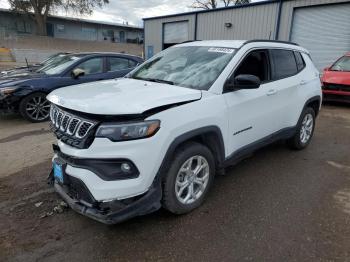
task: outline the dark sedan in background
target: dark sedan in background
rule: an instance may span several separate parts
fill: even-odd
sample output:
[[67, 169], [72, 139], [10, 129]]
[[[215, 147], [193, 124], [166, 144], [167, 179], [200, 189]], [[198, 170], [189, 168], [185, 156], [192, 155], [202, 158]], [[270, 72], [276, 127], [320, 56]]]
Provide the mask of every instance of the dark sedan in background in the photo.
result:
[[20, 112], [23, 117], [32, 122], [39, 122], [46, 121], [49, 117], [49, 113], [50, 105], [46, 99], [47, 94], [58, 88], [82, 83], [123, 77], [144, 60], [139, 57], [125, 54], [107, 53], [78, 53], [76, 54], [68, 54], [58, 61], [42, 67], [34, 72], [28, 72], [0, 78], [0, 111], [9, 111]]

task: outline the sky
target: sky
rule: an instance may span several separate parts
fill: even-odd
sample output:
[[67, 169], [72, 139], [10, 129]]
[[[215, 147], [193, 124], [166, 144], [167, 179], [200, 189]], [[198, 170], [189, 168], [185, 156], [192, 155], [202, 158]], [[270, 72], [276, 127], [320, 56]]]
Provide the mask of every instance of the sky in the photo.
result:
[[[91, 16], [89, 15], [80, 17], [80, 18], [119, 23], [127, 22], [132, 25], [141, 26], [143, 25], [142, 18], [164, 15], [173, 14], [183, 12], [191, 11], [195, 10], [189, 7], [195, 0], [108, 0], [111, 2], [102, 8], [96, 8]], [[0, 0], [0, 8], [9, 8], [7, 0]], [[265, 1], [263, 0], [252, 0], [252, 2]], [[63, 13], [61, 15], [66, 16], [70, 16]]]

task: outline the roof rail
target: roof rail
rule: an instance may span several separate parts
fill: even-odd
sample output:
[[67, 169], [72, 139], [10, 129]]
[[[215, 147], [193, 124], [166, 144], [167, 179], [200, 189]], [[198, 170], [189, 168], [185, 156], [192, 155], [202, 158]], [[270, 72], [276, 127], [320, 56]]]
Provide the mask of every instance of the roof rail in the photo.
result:
[[259, 39], [255, 40], [249, 40], [244, 43], [244, 45], [246, 44], [258, 42], [262, 42], [277, 43], [289, 44], [299, 46], [297, 43], [286, 41], [274, 40], [270, 40]]
[[199, 41], [203, 41], [201, 40], [186, 40], [188, 41], [184, 41], [179, 44], [194, 42]]

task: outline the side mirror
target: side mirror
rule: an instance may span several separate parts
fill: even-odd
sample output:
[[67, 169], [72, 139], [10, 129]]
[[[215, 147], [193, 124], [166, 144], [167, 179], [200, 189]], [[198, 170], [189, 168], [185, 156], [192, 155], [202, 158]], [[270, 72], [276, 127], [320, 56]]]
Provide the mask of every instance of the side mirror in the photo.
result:
[[329, 71], [330, 69], [330, 67], [326, 67], [325, 69], [324, 67], [324, 71]]
[[82, 76], [85, 75], [85, 71], [79, 68], [77, 68], [73, 70], [71, 74], [72, 78], [77, 79]]
[[258, 89], [261, 84], [260, 78], [254, 75], [246, 74], [240, 74], [234, 78], [232, 77], [226, 81], [225, 85], [225, 89], [228, 90], [251, 89]]

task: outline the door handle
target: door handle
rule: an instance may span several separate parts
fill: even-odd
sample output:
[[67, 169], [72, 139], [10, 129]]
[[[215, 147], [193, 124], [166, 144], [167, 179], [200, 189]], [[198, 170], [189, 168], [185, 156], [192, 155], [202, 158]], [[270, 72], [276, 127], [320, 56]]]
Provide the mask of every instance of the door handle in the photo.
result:
[[304, 80], [303, 79], [300, 83], [300, 85], [304, 85], [308, 83]]
[[267, 92], [267, 96], [275, 95], [277, 92], [277, 90], [275, 89], [271, 89]]

